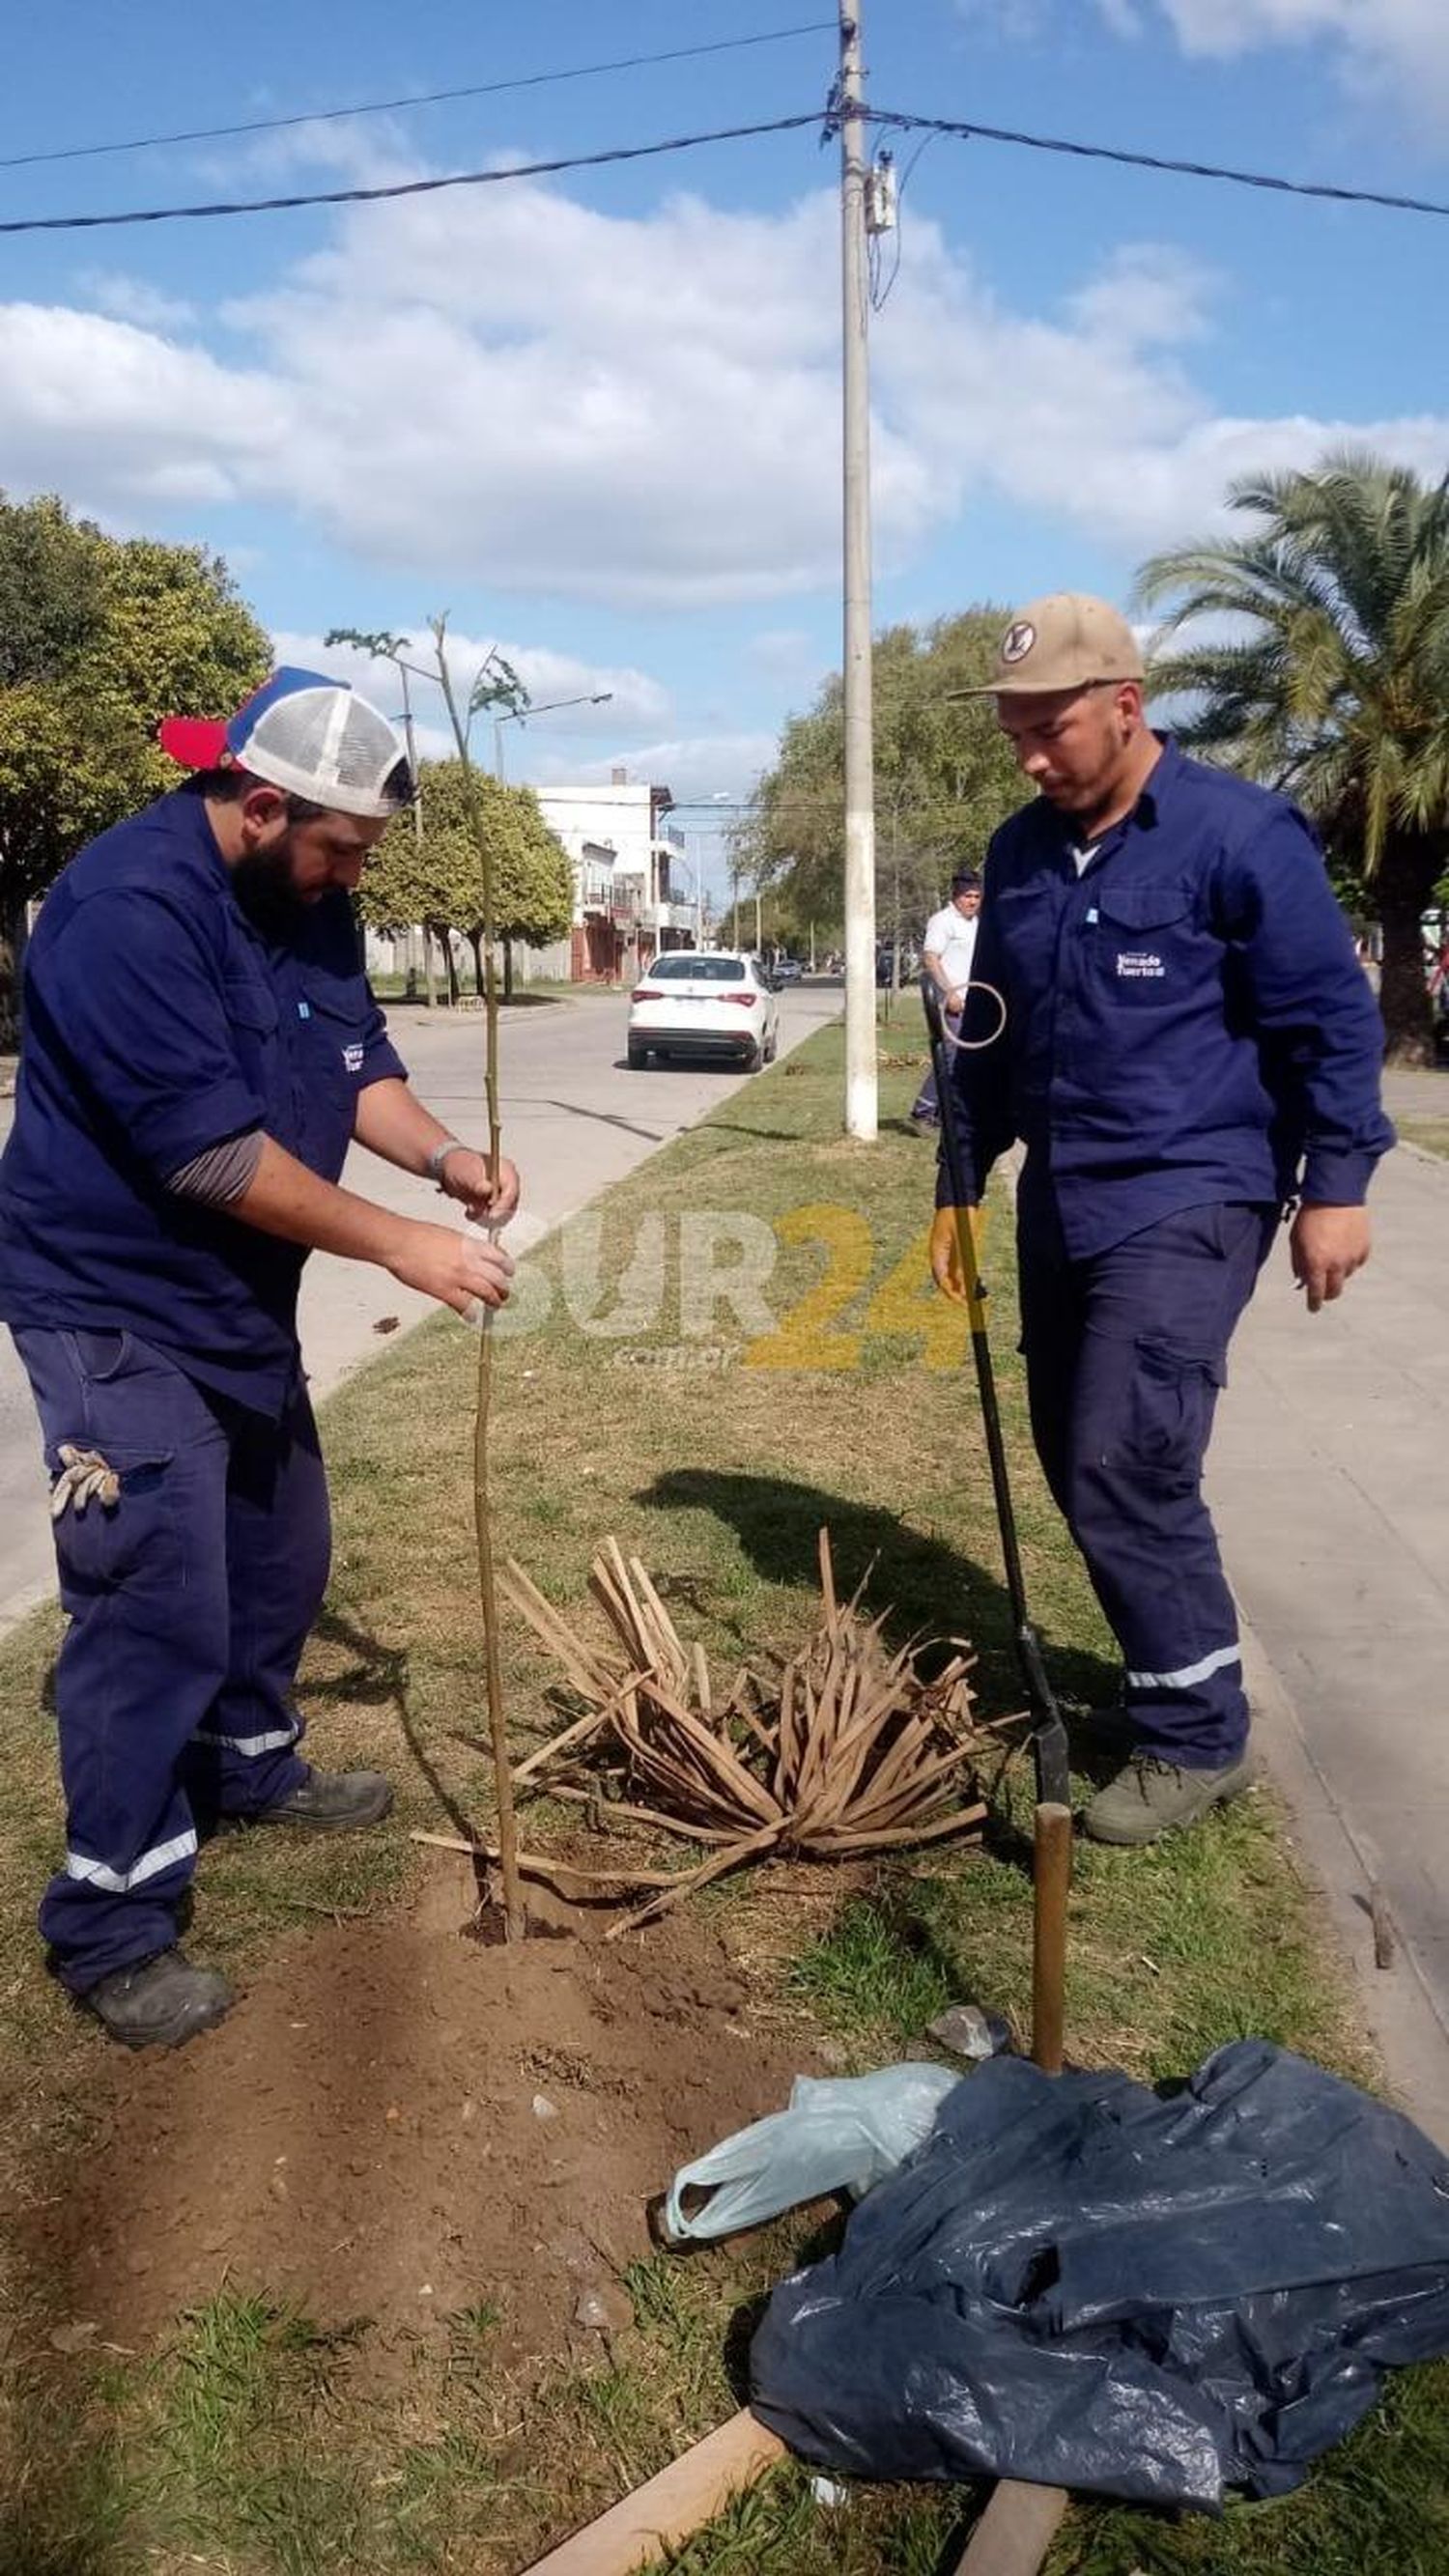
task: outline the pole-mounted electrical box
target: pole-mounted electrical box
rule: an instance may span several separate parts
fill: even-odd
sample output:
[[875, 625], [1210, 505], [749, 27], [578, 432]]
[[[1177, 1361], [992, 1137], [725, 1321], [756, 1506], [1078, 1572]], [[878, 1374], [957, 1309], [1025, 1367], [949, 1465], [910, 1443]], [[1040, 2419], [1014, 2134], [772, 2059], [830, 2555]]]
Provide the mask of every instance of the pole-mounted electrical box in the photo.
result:
[[897, 222], [897, 180], [893, 153], [882, 149], [866, 176], [864, 202], [866, 230], [872, 237], [896, 228]]

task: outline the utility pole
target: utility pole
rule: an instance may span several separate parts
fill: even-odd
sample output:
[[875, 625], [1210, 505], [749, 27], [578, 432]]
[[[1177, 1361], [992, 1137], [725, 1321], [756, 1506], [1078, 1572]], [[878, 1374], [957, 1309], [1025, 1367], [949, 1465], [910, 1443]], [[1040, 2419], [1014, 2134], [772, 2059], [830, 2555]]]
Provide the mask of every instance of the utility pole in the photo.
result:
[[875, 1007], [875, 887], [868, 329], [866, 206], [867, 173], [858, 0], [840, 0], [840, 108], [842, 189], [844, 730], [846, 1133], [871, 1142], [878, 1133], [878, 1088]]

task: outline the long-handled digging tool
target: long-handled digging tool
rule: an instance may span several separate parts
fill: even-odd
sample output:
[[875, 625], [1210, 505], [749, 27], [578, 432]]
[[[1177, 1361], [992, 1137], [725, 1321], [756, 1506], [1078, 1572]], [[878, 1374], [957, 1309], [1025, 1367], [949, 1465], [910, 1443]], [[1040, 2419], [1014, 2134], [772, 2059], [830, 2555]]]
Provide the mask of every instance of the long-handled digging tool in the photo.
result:
[[[1063, 2061], [1067, 1902], [1071, 1881], [1072, 1837], [1067, 1739], [1027, 1600], [990, 1346], [983, 1284], [955, 1095], [955, 1070], [938, 989], [928, 972], [921, 983], [941, 1124], [943, 1156], [950, 1194], [1017, 1656], [1033, 1720], [1031, 1742], [1034, 1762], [1032, 2056], [1045, 2073], [1059, 2074]], [[1065, 2492], [1001, 2480], [959, 2564], [958, 2576], [1034, 2576], [1066, 2508]]]
[[[1062, 2069], [1067, 1902], [1072, 1871], [1067, 1735], [1028, 1608], [987, 1327], [984, 1290], [967, 1200], [964, 1153], [955, 1119], [950, 1052], [935, 986], [923, 986], [952, 1202], [1018, 1660], [1031, 1708], [1035, 1785], [1033, 1891], [1032, 2058], [1045, 2072], [1058, 2075]], [[775, 2438], [746, 2409], [528, 2572], [530, 2576], [632, 2576], [671, 2542], [678, 2545], [787, 2454]], [[1063, 2489], [1001, 2480], [958, 2563], [957, 2576], [1036, 2576], [1070, 2501]]]

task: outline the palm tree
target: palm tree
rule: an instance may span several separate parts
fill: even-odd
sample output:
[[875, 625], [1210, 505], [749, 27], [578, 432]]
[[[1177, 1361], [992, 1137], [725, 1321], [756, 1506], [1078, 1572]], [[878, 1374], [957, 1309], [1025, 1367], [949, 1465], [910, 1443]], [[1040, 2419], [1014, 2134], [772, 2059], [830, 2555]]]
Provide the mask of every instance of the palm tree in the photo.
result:
[[[1314, 819], [1337, 868], [1359, 877], [1384, 929], [1382, 1004], [1391, 1061], [1420, 1064], [1433, 1058], [1432, 1026], [1420, 922], [1449, 863], [1449, 476], [1434, 485], [1363, 450], [1328, 454], [1314, 471], [1246, 478], [1229, 487], [1228, 506], [1251, 521], [1247, 533], [1161, 553], [1142, 566], [1137, 587], [1145, 604], [1172, 603], [1152, 661], [1153, 685], [1193, 701], [1178, 738], [1291, 795]], [[1187, 624], [1204, 616], [1228, 621], [1226, 634], [1162, 650]]]

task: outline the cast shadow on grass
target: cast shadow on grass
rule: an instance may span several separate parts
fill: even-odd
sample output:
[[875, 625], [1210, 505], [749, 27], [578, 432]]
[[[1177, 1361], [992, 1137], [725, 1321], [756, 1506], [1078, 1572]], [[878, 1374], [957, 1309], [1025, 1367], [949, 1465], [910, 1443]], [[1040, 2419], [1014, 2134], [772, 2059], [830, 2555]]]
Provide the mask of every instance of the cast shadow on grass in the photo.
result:
[[[1006, 1714], [1024, 1705], [1009, 1599], [1002, 1579], [965, 1553], [903, 1523], [893, 1512], [806, 1484], [765, 1475], [680, 1467], [666, 1472], [632, 1498], [649, 1509], [702, 1511], [733, 1528], [751, 1565], [769, 1582], [817, 1594], [819, 1532], [829, 1527], [838, 1590], [844, 1598], [867, 1576], [863, 1605], [871, 1612], [887, 1611], [885, 1633], [897, 1645], [911, 1635], [966, 1636], [980, 1655], [976, 1686], [984, 1715]], [[1096, 1654], [1050, 1640], [1044, 1637], [1053, 1684], [1061, 1694], [1090, 1703], [1109, 1700], [1116, 1688], [1117, 1671]], [[924, 1458], [923, 1483], [933, 1471]]]
[[460, 1805], [456, 1795], [438, 1770], [419, 1734], [409, 1701], [409, 1659], [406, 1649], [385, 1646], [329, 1605], [315, 1624], [314, 1636], [345, 1651], [356, 1660], [332, 1679], [313, 1681], [306, 1695], [314, 1701], [329, 1699], [388, 1707], [394, 1711], [404, 1743], [422, 1779], [460, 1837], [475, 1843], [482, 1838], [482, 1830]]
[[[829, 1528], [837, 1589], [845, 1598], [866, 1578], [863, 1600], [867, 1611], [886, 1611], [885, 1634], [897, 1646], [912, 1636], [969, 1639], [979, 1657], [975, 1681], [979, 1708], [986, 1719], [1007, 1716], [1025, 1705], [1009, 1598], [1003, 1580], [954, 1548], [905, 1524], [893, 1513], [813, 1486], [773, 1477], [704, 1469], [671, 1469], [633, 1497], [648, 1509], [705, 1511], [734, 1528], [750, 1564], [771, 1583], [817, 1593], [819, 1532]], [[1109, 1701], [1116, 1687], [1117, 1671], [1096, 1654], [1044, 1638], [1051, 1680], [1060, 1695], [1091, 1704]], [[1030, 1873], [1031, 1845], [1000, 1796], [992, 1798], [987, 1840], [995, 1858]], [[1092, 1748], [1081, 1764], [1093, 1778], [1096, 1755]], [[1120, 1752], [1106, 1758], [1103, 1778], [1122, 1760]]]

